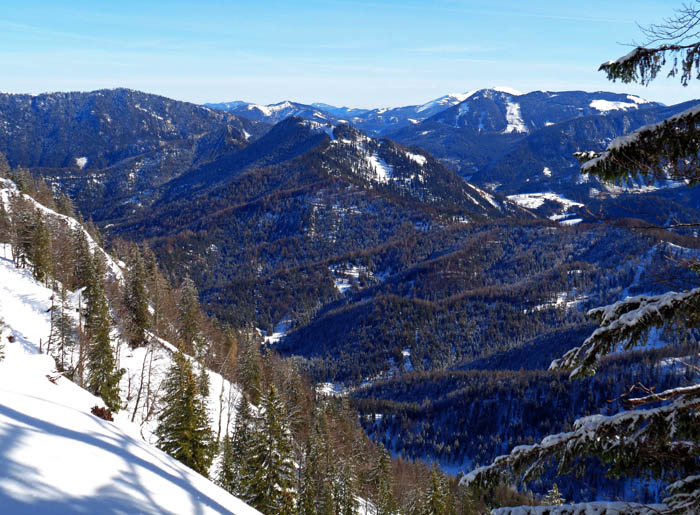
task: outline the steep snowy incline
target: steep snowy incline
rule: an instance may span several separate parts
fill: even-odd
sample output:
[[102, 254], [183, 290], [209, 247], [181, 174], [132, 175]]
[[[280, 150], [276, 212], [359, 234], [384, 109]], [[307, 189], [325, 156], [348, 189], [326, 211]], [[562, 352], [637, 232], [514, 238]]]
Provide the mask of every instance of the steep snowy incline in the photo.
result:
[[83, 232], [87, 240], [91, 250], [99, 252], [104, 259], [107, 268], [110, 274], [116, 279], [121, 280], [123, 276], [122, 270], [112, 257], [102, 249], [88, 232], [73, 218], [56, 212], [43, 205], [30, 196], [25, 194], [21, 194], [14, 182], [8, 179], [0, 178], [0, 202], [9, 213], [11, 210], [11, 197], [20, 196], [29, 202], [46, 217], [53, 220], [68, 225], [73, 231], [78, 230]]
[[102, 401], [56, 373], [54, 360], [38, 351], [39, 340], [48, 334], [51, 291], [35, 281], [27, 270], [17, 270], [9, 259], [0, 258], [0, 317], [6, 323], [0, 334], [5, 347], [5, 358], [0, 364], [0, 511], [13, 514], [46, 513], [143, 513], [204, 514], [217, 513], [254, 514], [258, 512], [193, 471], [141, 439], [138, 426], [130, 423], [126, 412], [120, 412], [113, 423], [92, 416], [90, 409]]

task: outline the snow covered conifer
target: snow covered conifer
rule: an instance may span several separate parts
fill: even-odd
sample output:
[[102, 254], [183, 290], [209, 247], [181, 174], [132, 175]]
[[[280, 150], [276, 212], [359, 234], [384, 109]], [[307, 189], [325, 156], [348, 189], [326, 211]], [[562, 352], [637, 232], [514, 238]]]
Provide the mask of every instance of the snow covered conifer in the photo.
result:
[[381, 445], [378, 462], [371, 473], [371, 479], [377, 486], [376, 496], [374, 500], [377, 515], [391, 515], [397, 513], [398, 507], [393, 491], [393, 487], [391, 483], [391, 459], [387, 450]]
[[352, 465], [348, 462], [343, 462], [338, 469], [338, 474], [336, 478], [336, 503], [338, 511], [341, 515], [353, 515], [357, 512], [358, 505], [355, 482], [356, 482], [355, 474]]
[[297, 494], [296, 489], [296, 473], [294, 461], [292, 455], [291, 436], [284, 420], [284, 407], [274, 387], [271, 385], [261, 400], [262, 411], [253, 443], [250, 469], [253, 473], [253, 480], [249, 486], [247, 499], [251, 505], [264, 513], [289, 514], [294, 512]]
[[547, 493], [547, 494], [543, 500], [544, 504], [554, 506], [562, 505], [565, 503], [565, 499], [559, 490], [558, 486], [555, 482], [551, 489]]
[[437, 515], [446, 515], [447, 511], [446, 486], [443, 480], [436, 469], [434, 468], [431, 473], [429, 486], [425, 494], [426, 501], [425, 503], [429, 513]]
[[251, 409], [246, 397], [242, 395], [237, 406], [236, 417], [233, 434], [226, 436], [223, 445], [223, 451], [217, 479], [217, 484], [236, 496], [246, 499], [248, 486], [253, 480], [253, 473], [248, 466], [251, 459], [251, 447], [254, 428]]
[[213, 437], [205, 405], [199, 392], [191, 363], [180, 350], [173, 355], [173, 362], [164, 383], [164, 393], [161, 401], [162, 409], [158, 417], [158, 425], [155, 432], [158, 438], [158, 447], [202, 475], [206, 476], [213, 457]]
[[[645, 126], [630, 134], [613, 140], [603, 154], [583, 153], [578, 156], [585, 160], [583, 171], [594, 174], [607, 181], [620, 181], [635, 175], [664, 179], [683, 180], [692, 185], [700, 183], [700, 109], [696, 106], [654, 125]], [[609, 80], [626, 83], [637, 82], [647, 86], [665, 66], [670, 63], [669, 77], [680, 74], [682, 86], [686, 86], [694, 78], [700, 77], [700, 9], [697, 1], [683, 6], [671, 17], [642, 30], [648, 41], [647, 46], [638, 46], [623, 57], [602, 64], [599, 69], [605, 72]]]
[[[559, 472], [582, 471], [586, 457], [597, 456], [608, 468], [608, 475], [656, 478], [669, 483], [663, 509], [653, 508], [654, 513], [698, 513], [700, 507], [700, 384], [696, 383], [662, 392], [646, 391], [644, 396], [626, 400], [630, 410], [608, 416], [594, 415], [576, 420], [571, 431], [546, 437], [538, 444], [515, 447], [510, 455], [498, 457], [491, 465], [477, 469], [464, 477], [462, 482], [468, 485], [490, 485], [504, 476], [528, 480], [539, 474], [557, 459]], [[636, 176], [681, 180], [692, 186], [700, 182], [700, 109], [695, 107], [652, 126], [647, 126], [611, 142], [603, 154], [585, 153], [578, 156], [584, 163], [581, 170], [607, 181], [620, 181]], [[569, 369], [572, 380], [594, 374], [601, 358], [621, 348], [631, 349], [645, 344], [650, 330], [676, 324], [680, 327], [695, 328], [700, 327], [700, 288], [678, 292], [630, 297], [611, 305], [591, 310], [588, 314], [602, 324], [583, 343], [552, 363], [550, 369]], [[645, 30], [651, 46], [637, 48], [624, 57], [601, 65], [609, 79], [648, 84], [665, 65], [667, 56], [675, 56], [669, 76], [681, 73], [681, 81], [685, 86], [693, 77], [700, 78], [700, 6], [696, 2], [682, 6], [675, 16]]]

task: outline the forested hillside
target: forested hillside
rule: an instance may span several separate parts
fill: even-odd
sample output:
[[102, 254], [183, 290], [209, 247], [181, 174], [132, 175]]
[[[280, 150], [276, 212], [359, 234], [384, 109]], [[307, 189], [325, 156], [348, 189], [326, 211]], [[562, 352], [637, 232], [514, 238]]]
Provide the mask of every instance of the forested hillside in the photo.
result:
[[[145, 439], [262, 512], [278, 513], [294, 509], [294, 513], [343, 512], [370, 513], [393, 506], [408, 510], [437, 495], [455, 507], [483, 506], [483, 501], [464, 496], [461, 489], [437, 470], [395, 459], [367, 439], [354, 412], [344, 400], [318, 394], [292, 367], [271, 352], [261, 353], [261, 338], [252, 332], [234, 329], [202, 314], [193, 281], [185, 277], [179, 286], [170, 285], [150, 249], [115, 240], [113, 250], [121, 259], [112, 257], [100, 247], [102, 237], [94, 228], [87, 230], [74, 218], [71, 203], [64, 197], [58, 205], [45, 184], [20, 171], [10, 179], [0, 179], [0, 242], [2, 246], [3, 300], [7, 358], [16, 364], [28, 362], [23, 353], [39, 355], [48, 375], [35, 380], [60, 384], [61, 392], [78, 391], [80, 386], [95, 396], [71, 394], [77, 410], [91, 410], [85, 399], [94, 399], [93, 415], [131, 428], [129, 438]], [[14, 491], [2, 494], [22, 513], [30, 508]], [[138, 509], [158, 512], [164, 501], [160, 498]], [[103, 506], [112, 498], [96, 498], [85, 502], [94, 507]], [[136, 487], [132, 495], [148, 494], [148, 486]], [[500, 488], [498, 498], [513, 498], [513, 493]], [[60, 403], [59, 392], [46, 400]], [[45, 424], [46, 438], [55, 431]], [[89, 453], [83, 457], [86, 467], [90, 466]], [[44, 446], [44, 440], [38, 436], [36, 445]]]

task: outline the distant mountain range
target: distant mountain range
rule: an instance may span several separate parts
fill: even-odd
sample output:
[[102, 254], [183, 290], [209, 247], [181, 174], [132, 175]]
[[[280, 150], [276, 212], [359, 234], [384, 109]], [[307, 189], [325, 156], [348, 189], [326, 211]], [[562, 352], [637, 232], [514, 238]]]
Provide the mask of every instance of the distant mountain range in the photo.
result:
[[310, 105], [287, 101], [269, 105], [261, 105], [240, 101], [204, 105], [213, 109], [231, 113], [241, 117], [248, 118], [269, 123], [275, 123], [289, 116], [297, 116], [309, 120], [336, 124], [341, 123], [350, 123], [363, 131], [373, 135], [382, 135], [388, 131], [418, 123], [443, 110], [459, 103], [468, 98], [471, 93], [449, 94], [421, 105], [392, 108], [362, 109], [343, 107], [338, 107], [321, 103], [314, 103]]
[[[579, 173], [579, 163], [574, 157], [575, 152], [590, 150], [601, 151], [614, 138], [687, 109], [699, 101], [693, 101], [671, 106], [627, 94], [577, 91], [520, 93], [509, 88], [494, 88], [444, 96], [420, 106], [376, 109], [353, 109], [322, 104], [303, 105], [289, 102], [268, 106], [237, 102], [209, 106], [258, 120], [273, 122], [291, 114], [330, 125], [348, 122], [370, 134], [383, 135], [405, 145], [413, 145], [426, 149], [444, 164], [467, 180], [485, 189], [512, 196], [524, 206], [533, 206], [523, 195], [553, 193], [581, 204], [594, 203], [600, 216], [620, 216], [608, 199], [624, 193], [662, 195], [668, 204], [654, 221], [665, 219], [672, 213], [679, 213], [685, 220], [689, 215], [686, 209], [700, 207], [694, 193], [689, 204], [687, 190], [677, 184], [665, 182], [644, 183], [636, 182], [618, 186], [611, 186]], [[571, 204], [560, 203], [561, 212]], [[552, 215], [544, 209], [541, 214]]]

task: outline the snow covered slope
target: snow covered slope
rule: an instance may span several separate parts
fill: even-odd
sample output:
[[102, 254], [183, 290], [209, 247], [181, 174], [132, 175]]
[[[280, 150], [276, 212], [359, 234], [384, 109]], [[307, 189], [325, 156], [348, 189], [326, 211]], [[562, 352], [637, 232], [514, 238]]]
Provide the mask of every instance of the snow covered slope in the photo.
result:
[[51, 290], [36, 282], [28, 271], [16, 269], [10, 260], [0, 257], [0, 317], [6, 323], [0, 334], [5, 347], [5, 358], [0, 364], [0, 512], [17, 514], [38, 513], [222, 513], [253, 514], [258, 512], [142, 439], [139, 426], [131, 423], [128, 410], [121, 411], [111, 423], [91, 415], [90, 408], [103, 402], [65, 378], [56, 376], [54, 359], [39, 353], [39, 341], [48, 335]]

